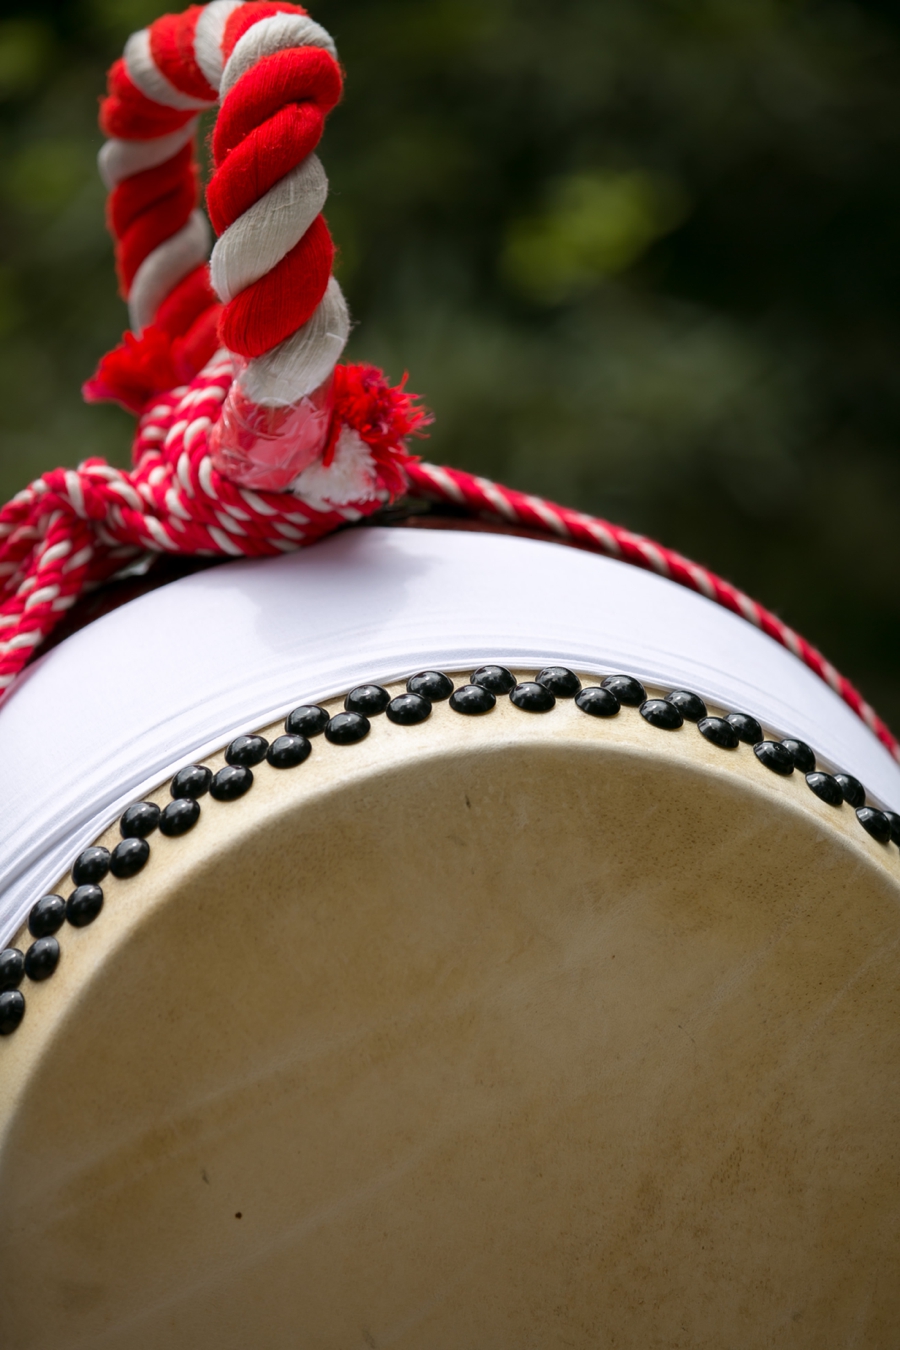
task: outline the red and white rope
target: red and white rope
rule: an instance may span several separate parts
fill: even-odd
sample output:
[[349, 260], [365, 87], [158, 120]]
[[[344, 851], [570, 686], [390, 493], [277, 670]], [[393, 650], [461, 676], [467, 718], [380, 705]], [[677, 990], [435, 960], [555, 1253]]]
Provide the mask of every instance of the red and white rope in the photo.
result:
[[[249, 363], [239, 376], [244, 394], [255, 403], [292, 403], [322, 385], [339, 358], [349, 334], [349, 315], [337, 281], [331, 276], [334, 248], [321, 212], [329, 189], [325, 172], [315, 152], [328, 113], [341, 96], [342, 79], [332, 38], [298, 6], [265, 0], [212, 0], [211, 4], [160, 18], [127, 40], [123, 58], [110, 69], [109, 92], [101, 107], [101, 124], [109, 137], [100, 154], [100, 171], [110, 191], [108, 215], [116, 243], [117, 266], [136, 340], [155, 324], [178, 346], [182, 377], [194, 375], [220, 344]], [[209, 228], [198, 206], [197, 170], [193, 150], [198, 113], [218, 103], [221, 107], [212, 140], [215, 168], [207, 193], [207, 207], [218, 237], [208, 270]]]
[[338, 368], [336, 406], [342, 428], [328, 472], [313, 472], [304, 495], [251, 492], [226, 479], [212, 466], [208, 438], [232, 382], [232, 362], [225, 353], [190, 384], [162, 395], [140, 420], [134, 447], [134, 470], [119, 470], [98, 459], [85, 461], [77, 470], [56, 469], [33, 482], [0, 511], [0, 691], [6, 691], [41, 641], [82, 594], [109, 578], [129, 560], [147, 551], [194, 555], [263, 556], [297, 549], [368, 512], [404, 488], [402, 441], [421, 422], [410, 397], [389, 388], [377, 371], [362, 366]]
[[751, 622], [791, 652], [824, 680], [857, 714], [900, 763], [900, 746], [890, 730], [850, 682], [814, 647], [777, 616], [731, 584], [677, 552], [609, 522], [555, 504], [454, 469], [412, 461], [405, 470], [412, 491], [432, 501], [448, 504], [477, 516], [544, 533], [549, 531], [564, 540], [655, 572], [679, 584], [696, 591]]
[[[79, 596], [117, 571], [129, 557], [148, 551], [208, 555], [265, 556], [300, 548], [365, 513], [366, 505], [304, 501], [291, 494], [255, 493], [231, 483], [212, 467], [207, 439], [233, 377], [229, 359], [223, 356], [186, 387], [161, 396], [140, 420], [134, 449], [135, 467], [131, 472], [116, 469], [98, 460], [44, 474], [0, 512], [0, 690], [7, 690], [40, 643]], [[489, 519], [545, 534], [653, 571], [702, 594], [758, 626], [812, 669], [854, 710], [899, 761], [900, 745], [862, 696], [810, 643], [739, 589], [676, 552], [614, 524], [452, 468], [399, 459], [392, 449], [410, 427], [379, 428], [384, 456], [376, 489], [382, 501], [406, 484], [413, 494]], [[380, 454], [378, 427], [358, 419], [354, 434], [374, 456]], [[347, 427], [354, 419], [350, 397], [342, 407]], [[366, 416], [372, 405], [360, 403]]]
[[[109, 137], [101, 156], [120, 278], [136, 332], [105, 360], [86, 392], [92, 397], [115, 397], [141, 412], [130, 472], [98, 460], [44, 474], [0, 511], [0, 697], [75, 600], [145, 551], [236, 556], [266, 556], [302, 547], [406, 490], [482, 517], [542, 533], [653, 570], [745, 617], [799, 657], [850, 705], [898, 760], [900, 748], [888, 729], [848, 681], [795, 631], [732, 585], [673, 551], [610, 523], [456, 470], [412, 461], [404, 443], [426, 420], [404, 388], [394, 389], [371, 367], [336, 367], [332, 424], [325, 453], [301, 472], [289, 493], [253, 492], [232, 482], [214, 467], [209, 444], [234, 378], [237, 353], [246, 396], [258, 402], [291, 402], [320, 385], [337, 362], [349, 329], [345, 304], [331, 273], [333, 246], [321, 213], [328, 184], [315, 152], [327, 114], [341, 95], [341, 75], [330, 36], [297, 6], [265, 0], [213, 0], [209, 5], [162, 17], [131, 38], [113, 69], [100, 120]], [[197, 208], [197, 175], [192, 153], [198, 111], [222, 101], [212, 143], [216, 168], [206, 196], [218, 240], [212, 256], [213, 294], [207, 277], [207, 223]]]

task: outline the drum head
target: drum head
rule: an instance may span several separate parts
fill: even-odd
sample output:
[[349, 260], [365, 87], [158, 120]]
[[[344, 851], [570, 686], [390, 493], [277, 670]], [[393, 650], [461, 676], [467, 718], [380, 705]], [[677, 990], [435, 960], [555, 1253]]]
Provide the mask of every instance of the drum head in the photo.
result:
[[502, 699], [488, 716], [460, 716], [440, 702], [421, 726], [396, 726], [381, 715], [360, 744], [336, 746], [319, 737], [307, 762], [287, 771], [260, 764], [253, 789], [238, 802], [204, 801], [200, 823], [181, 839], [154, 835], [151, 863], [132, 880], [109, 880], [100, 919], [67, 935], [56, 977], [30, 992], [27, 1020], [6, 1044], [0, 1264], [9, 1350], [86, 1346], [134, 1350], [263, 1347], [543, 1350], [549, 1347], [887, 1346], [900, 1324], [900, 1206], [897, 979], [900, 866], [847, 815], [816, 799], [801, 778], [769, 774], [746, 745], [723, 752], [687, 724], [676, 732], [651, 727], [633, 707], [608, 720], [587, 716], [569, 699], [536, 716]]

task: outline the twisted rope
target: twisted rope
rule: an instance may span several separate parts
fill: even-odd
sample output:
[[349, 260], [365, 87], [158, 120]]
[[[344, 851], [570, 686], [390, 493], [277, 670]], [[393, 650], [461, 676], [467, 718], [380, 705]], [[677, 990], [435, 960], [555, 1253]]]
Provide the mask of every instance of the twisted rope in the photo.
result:
[[[215, 0], [160, 19], [128, 39], [123, 58], [112, 66], [100, 121], [109, 138], [100, 155], [101, 172], [110, 188], [109, 221], [116, 243], [116, 263], [134, 328], [85, 389], [89, 398], [114, 397], [142, 414], [129, 473], [95, 460], [42, 476], [0, 512], [0, 691], [6, 690], [36, 647], [75, 600], [143, 550], [256, 557], [298, 547], [372, 510], [404, 488], [405, 439], [427, 419], [403, 388], [394, 389], [370, 366], [335, 367], [350, 328], [346, 305], [331, 272], [334, 250], [322, 213], [328, 182], [314, 150], [343, 86], [333, 41], [300, 7], [275, 0]], [[248, 408], [273, 414], [260, 422], [263, 467], [277, 457], [302, 420], [313, 421], [303, 400], [335, 372], [326, 402], [310, 403], [322, 437], [303, 458], [278, 465], [293, 494], [251, 491], [218, 472], [217, 462], [240, 476], [240, 445], [224, 444], [220, 432]], [[208, 190], [208, 207], [219, 237], [211, 259], [212, 292], [206, 262], [208, 230], [197, 205], [197, 172], [192, 150], [198, 112], [222, 101], [212, 143], [216, 168]], [[273, 484], [257, 464], [242, 481]]]
[[[331, 274], [335, 248], [321, 212], [329, 189], [325, 172], [315, 153], [327, 115], [341, 97], [342, 79], [332, 38], [299, 7], [276, 0], [215, 0], [177, 15], [166, 15], [128, 39], [123, 56], [109, 71], [109, 92], [101, 107], [101, 126], [109, 138], [100, 154], [100, 171], [110, 191], [108, 210], [121, 289], [128, 302], [132, 332], [85, 387], [88, 398], [113, 397], [140, 412], [150, 395], [194, 377], [221, 344], [250, 363], [240, 376], [242, 390], [254, 403], [291, 403], [319, 387], [336, 364], [349, 334], [349, 316], [338, 284]], [[215, 170], [207, 191], [207, 208], [218, 237], [208, 268], [209, 230], [198, 203], [198, 180], [194, 149], [197, 113], [221, 103], [212, 141]]]
[[253, 492], [230, 481], [215, 469], [209, 451], [209, 432], [218, 419], [234, 375], [230, 356], [225, 352], [188, 386], [163, 394], [138, 422], [132, 471], [119, 470], [98, 459], [87, 460], [75, 470], [57, 469], [35, 480], [0, 511], [0, 691], [6, 691], [42, 640], [82, 594], [109, 578], [129, 560], [147, 551], [206, 556], [267, 556], [296, 549], [369, 512], [405, 488], [403, 440], [424, 420], [410, 395], [391, 388], [373, 367], [340, 367], [336, 373], [336, 420], [341, 429], [330, 466], [314, 465], [300, 476], [304, 494]]

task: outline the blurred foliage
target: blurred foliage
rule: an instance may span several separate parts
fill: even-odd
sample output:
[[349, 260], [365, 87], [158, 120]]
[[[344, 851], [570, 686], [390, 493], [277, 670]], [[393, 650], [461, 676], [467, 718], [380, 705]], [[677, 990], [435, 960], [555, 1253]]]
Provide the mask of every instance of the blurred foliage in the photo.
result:
[[510, 226], [503, 258], [505, 275], [513, 288], [539, 303], [552, 305], [576, 298], [605, 277], [621, 274], [637, 261], [655, 240], [670, 232], [687, 214], [678, 185], [645, 172], [632, 170], [624, 172], [584, 172], [571, 174], [552, 185], [549, 204], [542, 212]]
[[[340, 249], [339, 270], [357, 322], [350, 350], [410, 379], [438, 415], [426, 454], [599, 513], [652, 534], [732, 578], [822, 646], [895, 725], [900, 725], [900, 248], [900, 14], [888, 4], [789, 0], [511, 0], [324, 0], [314, 13], [335, 35], [348, 76], [345, 100], [331, 118], [321, 152], [333, 185], [327, 213]], [[115, 408], [84, 408], [78, 386], [125, 326], [103, 223], [103, 193], [95, 171], [97, 95], [126, 35], [160, 11], [150, 0], [6, 1], [0, 36], [0, 397], [3, 438], [0, 489], [6, 497], [41, 470], [97, 453], [126, 463], [132, 420]]]

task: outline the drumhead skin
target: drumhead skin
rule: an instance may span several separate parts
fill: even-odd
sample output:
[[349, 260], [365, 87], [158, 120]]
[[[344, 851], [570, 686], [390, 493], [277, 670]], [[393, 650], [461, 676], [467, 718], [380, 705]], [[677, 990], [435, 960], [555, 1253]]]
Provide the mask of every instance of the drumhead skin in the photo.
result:
[[182, 837], [150, 836], [150, 859], [136, 877], [104, 880], [104, 909], [88, 927], [64, 927], [54, 978], [28, 986], [28, 1012], [18, 1032], [1, 1040], [0, 1257], [5, 1345], [11, 1350], [349, 1347], [664, 1348], [889, 1346], [900, 1323], [900, 1117], [897, 955], [900, 944], [900, 853], [861, 830], [853, 809], [820, 801], [799, 773], [772, 773], [747, 744], [723, 750], [690, 723], [666, 730], [629, 705], [602, 719], [563, 697], [541, 714], [499, 695], [491, 712], [469, 716], [439, 700], [420, 724], [398, 725], [379, 713], [356, 744], [313, 738], [310, 756], [292, 769], [256, 764], [252, 788], [235, 801], [202, 797], [199, 821]]

